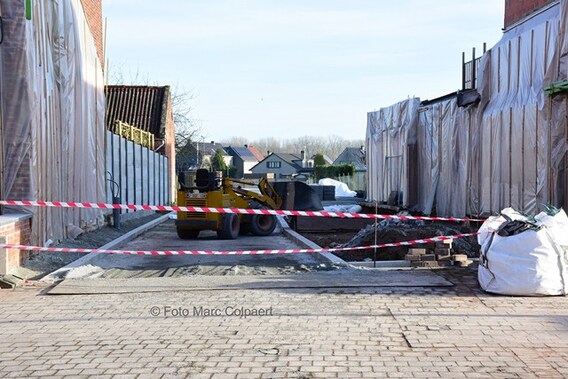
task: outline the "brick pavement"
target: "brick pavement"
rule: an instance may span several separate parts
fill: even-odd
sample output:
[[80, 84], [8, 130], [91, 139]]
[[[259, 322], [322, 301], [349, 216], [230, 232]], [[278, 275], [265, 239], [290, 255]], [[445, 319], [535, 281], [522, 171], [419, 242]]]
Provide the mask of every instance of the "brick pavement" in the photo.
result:
[[[531, 298], [493, 296], [480, 292], [476, 285], [474, 269], [437, 271], [456, 283], [455, 287], [241, 290], [141, 293], [108, 295], [38, 296], [38, 288], [24, 288], [0, 292], [0, 377], [63, 377], [172, 378], [179, 377], [202, 378], [367, 378], [379, 377], [400, 378], [525, 378], [530, 377], [559, 378], [568, 376], [568, 297]], [[195, 307], [224, 309], [228, 306], [265, 309], [272, 307], [272, 316], [241, 318], [233, 316], [189, 317], [163, 317], [164, 306], [191, 310]], [[157, 306], [162, 314], [156, 317], [150, 314], [151, 306]]]

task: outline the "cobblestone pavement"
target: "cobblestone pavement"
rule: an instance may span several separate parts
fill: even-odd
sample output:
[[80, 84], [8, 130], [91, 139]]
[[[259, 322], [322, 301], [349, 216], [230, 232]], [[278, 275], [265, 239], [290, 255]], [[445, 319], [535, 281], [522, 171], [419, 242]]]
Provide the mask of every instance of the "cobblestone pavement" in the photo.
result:
[[[374, 377], [425, 378], [481, 378], [486, 377], [517, 378], [559, 378], [568, 376], [568, 297], [533, 298], [492, 296], [478, 291], [474, 269], [447, 269], [436, 271], [455, 283], [455, 287], [366, 288], [188, 291], [76, 296], [38, 296], [39, 288], [32, 287], [0, 292], [0, 377], [84, 377], [88, 376], [134, 378], [188, 377], [193, 378], [370, 378]], [[238, 317], [241, 307], [250, 312], [268, 313], [262, 316]]]

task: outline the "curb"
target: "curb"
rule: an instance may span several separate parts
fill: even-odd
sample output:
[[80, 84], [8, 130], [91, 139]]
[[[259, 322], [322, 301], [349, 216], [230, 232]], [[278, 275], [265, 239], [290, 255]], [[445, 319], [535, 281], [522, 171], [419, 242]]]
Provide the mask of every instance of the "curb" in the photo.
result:
[[[139, 227], [128, 232], [116, 239], [100, 247], [101, 250], [110, 250], [116, 248], [117, 246], [127, 242], [135, 238], [146, 231], [168, 220], [170, 215], [176, 212], [170, 212]], [[64, 280], [67, 273], [72, 269], [83, 265], [97, 255], [97, 253], [90, 253], [46, 275], [38, 281], [43, 282], [52, 282]]]
[[[290, 228], [283, 216], [277, 217], [277, 218], [283, 231], [287, 236], [290, 239], [305, 248], [314, 249], [321, 249], [321, 247], [312, 241], [306, 238]], [[345, 266], [349, 266], [349, 263], [331, 253], [325, 252], [318, 252], [314, 256], [324, 263]]]

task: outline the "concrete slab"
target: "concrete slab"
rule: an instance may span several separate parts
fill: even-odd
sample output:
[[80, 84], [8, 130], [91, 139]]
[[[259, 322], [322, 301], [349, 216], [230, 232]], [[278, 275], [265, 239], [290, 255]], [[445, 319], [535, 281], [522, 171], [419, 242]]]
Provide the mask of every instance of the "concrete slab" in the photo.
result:
[[[55, 281], [64, 279], [95, 278], [155, 277], [204, 274], [209, 275], [241, 274], [239, 275], [277, 274], [336, 269], [337, 265], [316, 253], [265, 255], [192, 255], [170, 256], [146, 256], [93, 253], [49, 275], [46, 280]], [[197, 240], [182, 240], [177, 237], [173, 220], [167, 220], [134, 239], [121, 244], [114, 244], [114, 249], [141, 250], [214, 250], [218, 251], [237, 250], [289, 249], [298, 249], [302, 247], [283, 234], [281, 228], [270, 236], [262, 237], [249, 235], [241, 236], [235, 240], [219, 240], [213, 231], [203, 231]]]
[[443, 287], [454, 286], [451, 282], [431, 271], [422, 270], [386, 271], [351, 269], [343, 269], [325, 272], [313, 272], [290, 275], [256, 275], [252, 276], [242, 275], [202, 275], [182, 276], [165, 278], [157, 277], [86, 280], [82, 279], [67, 279], [46, 293], [53, 295], [106, 294], [120, 293], [165, 292], [177, 291], [223, 290], [264, 289], [311, 288], [336, 288], [340, 287], [351, 288], [392, 287]]

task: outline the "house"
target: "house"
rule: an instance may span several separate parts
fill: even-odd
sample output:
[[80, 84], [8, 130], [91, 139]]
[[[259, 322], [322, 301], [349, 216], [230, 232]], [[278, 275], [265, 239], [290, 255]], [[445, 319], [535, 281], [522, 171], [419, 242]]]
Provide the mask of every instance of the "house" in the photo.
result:
[[245, 145], [248, 149], [260, 163], [264, 158], [264, 156], [255, 146], [251, 146]]
[[343, 150], [333, 162], [333, 165], [339, 165], [350, 164], [354, 166], [354, 174], [347, 177], [341, 177], [340, 179], [348, 185], [351, 190], [360, 191], [364, 193], [366, 190], [366, 174], [367, 170], [366, 161], [366, 155], [364, 146], [358, 147], [348, 147]]
[[292, 178], [300, 175], [303, 177], [309, 177], [313, 171], [313, 160], [306, 159], [305, 152], [303, 151], [298, 155], [287, 153], [271, 153], [256, 165], [249, 170], [254, 174], [266, 176], [267, 175], [273, 175], [274, 179]]
[[364, 146], [358, 147], [348, 147], [343, 150], [333, 162], [333, 165], [353, 164], [355, 172], [364, 172], [367, 170], [366, 163], [366, 156]]
[[[522, 213], [535, 214], [542, 210], [543, 203], [568, 208], [568, 132], [566, 102], [568, 56], [562, 52], [568, 43], [566, 1], [522, 1], [506, 0], [505, 5], [505, 26], [502, 39], [471, 66], [478, 75], [466, 88], [477, 93], [480, 97], [475, 101], [462, 102], [458, 93], [452, 93], [432, 100], [422, 101], [418, 98], [408, 99], [367, 114], [366, 150], [367, 154], [367, 194], [369, 201], [386, 202], [394, 194], [401, 198], [404, 206], [425, 214], [435, 213], [440, 216], [462, 217], [467, 215], [485, 217], [510, 206]], [[464, 77], [468, 74], [464, 65]]]
[[222, 152], [223, 159], [227, 167], [229, 167], [233, 164], [232, 160], [232, 156], [227, 153], [223, 147], [222, 143], [217, 143], [214, 141], [206, 142], [198, 143], [198, 148], [200, 159], [199, 167], [203, 167], [211, 169], [211, 165], [212, 159], [215, 155], [218, 150]]
[[[154, 141], [150, 149], [168, 157], [168, 178], [175, 178], [176, 159], [175, 144], [175, 128], [173, 114], [173, 107], [170, 86], [144, 86], [106, 85], [105, 89], [106, 100], [105, 124], [107, 129], [121, 135], [117, 123], [131, 126], [152, 136]], [[177, 188], [176, 180], [170, 180], [169, 187], [169, 199], [175, 199]]]
[[215, 155], [217, 150], [221, 151], [225, 163], [229, 168], [233, 163], [233, 157], [227, 153], [223, 147], [223, 145], [214, 141], [208, 142], [192, 141], [188, 141], [184, 147], [178, 151], [177, 158], [177, 172], [185, 172], [194, 171], [200, 168], [204, 168], [211, 169], [211, 163], [212, 159]]
[[235, 178], [243, 178], [247, 174], [251, 174], [251, 168], [260, 162], [257, 158], [246, 145], [242, 147], [235, 147], [229, 146], [224, 149], [232, 158], [232, 163], [235, 169], [235, 173], [234, 174]]
[[558, 0], [526, 0], [522, 1], [514, 0], [505, 0], [504, 30], [509, 29], [516, 23], [524, 19], [528, 16], [535, 13], [541, 11], [544, 7], [554, 3], [558, 3]]
[[[106, 193], [105, 184], [105, 143], [102, 34], [102, 0], [64, 0], [56, 2], [29, 2], [15, 1], [1, 2], [2, 41], [0, 52], [0, 145], [4, 147], [0, 159], [0, 195], [3, 199], [59, 201], [104, 202]], [[16, 212], [1, 222], [11, 231], [5, 234], [8, 243], [23, 243], [43, 246], [73, 235], [80, 231], [96, 228], [104, 224], [104, 213], [99, 209], [19, 208], [12, 209], [4, 208], [5, 213]], [[18, 265], [24, 254], [12, 249], [6, 251], [0, 273]], [[69, 28], [54, 27], [52, 20], [57, 20], [58, 25], [73, 25]]]

